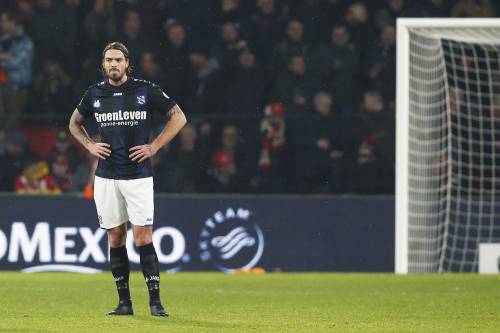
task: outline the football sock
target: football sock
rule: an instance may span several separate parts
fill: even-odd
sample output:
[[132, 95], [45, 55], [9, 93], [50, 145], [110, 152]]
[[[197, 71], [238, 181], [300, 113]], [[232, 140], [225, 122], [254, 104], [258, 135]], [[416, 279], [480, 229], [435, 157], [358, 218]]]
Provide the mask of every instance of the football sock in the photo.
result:
[[140, 261], [144, 277], [148, 288], [150, 299], [150, 305], [160, 304], [159, 290], [160, 284], [159, 269], [159, 265], [158, 258], [152, 242], [148, 244], [143, 246], [139, 246], [138, 248], [140, 256]]
[[110, 259], [111, 269], [116, 285], [120, 301], [120, 303], [131, 304], [130, 294], [129, 287], [129, 276], [130, 272], [129, 263], [126, 246], [122, 246], [114, 248], [112, 246], [110, 249]]

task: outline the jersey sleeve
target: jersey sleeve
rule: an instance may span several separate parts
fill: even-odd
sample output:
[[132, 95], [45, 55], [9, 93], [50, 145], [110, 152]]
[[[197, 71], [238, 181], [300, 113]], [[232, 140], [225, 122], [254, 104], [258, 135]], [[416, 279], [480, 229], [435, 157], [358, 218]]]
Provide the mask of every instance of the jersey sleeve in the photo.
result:
[[77, 107], [77, 109], [79, 112], [85, 119], [90, 117], [92, 114], [91, 100], [90, 87], [84, 94], [80, 102]]
[[149, 99], [152, 112], [153, 111], [165, 114], [173, 107], [178, 104], [171, 98], [157, 86], [154, 85], [149, 88]]

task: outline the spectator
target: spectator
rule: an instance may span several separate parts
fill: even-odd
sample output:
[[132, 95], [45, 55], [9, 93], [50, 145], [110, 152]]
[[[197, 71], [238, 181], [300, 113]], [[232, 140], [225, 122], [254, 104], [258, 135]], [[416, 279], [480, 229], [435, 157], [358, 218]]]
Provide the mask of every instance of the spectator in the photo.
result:
[[447, 0], [427, 0], [427, 2], [424, 9], [422, 13], [424, 17], [446, 17], [450, 16], [451, 8], [450, 2]]
[[281, 104], [275, 103], [265, 106], [265, 116], [261, 123], [260, 129], [261, 135], [261, 143], [260, 152], [257, 163], [257, 174], [251, 181], [252, 189], [258, 192], [273, 193], [281, 193], [286, 192], [292, 189], [291, 178], [293, 171], [292, 167], [294, 158], [292, 149], [294, 146], [291, 140], [289, 131], [284, 115], [285, 110]]
[[352, 179], [353, 189], [356, 193], [370, 194], [379, 193], [393, 193], [394, 170], [393, 166], [394, 160], [394, 125], [393, 118], [385, 107], [380, 93], [376, 91], [369, 91], [364, 94], [362, 103], [360, 108], [361, 114], [358, 139], [357, 159], [354, 168], [354, 174]]
[[30, 26], [29, 32], [33, 39], [36, 52], [36, 65], [41, 64], [50, 59], [62, 62], [66, 60], [65, 57], [66, 52], [64, 49], [65, 45], [64, 41], [68, 30], [66, 26], [66, 21], [62, 7], [57, 4], [55, 0], [36, 0], [37, 5]]
[[238, 57], [240, 53], [248, 47], [247, 41], [240, 38], [239, 30], [240, 26], [234, 22], [227, 22], [222, 25], [220, 42], [214, 45], [211, 53], [213, 58], [217, 61], [220, 67], [224, 70], [230, 71], [237, 67]]
[[371, 65], [368, 72], [367, 79], [371, 88], [380, 90], [384, 98], [389, 101], [394, 101], [395, 97], [396, 60], [396, 31], [394, 26], [388, 25], [383, 28], [381, 33], [379, 42], [372, 56], [372, 58], [369, 62]]
[[139, 78], [153, 82], [159, 85], [163, 89], [164, 89], [170, 93], [171, 92], [163, 87], [166, 85], [163, 73], [164, 72], [160, 66], [154, 53], [149, 51], [147, 51], [142, 54], [139, 69], [137, 75]]
[[495, 12], [495, 8], [490, 0], [459, 0], [453, 7], [451, 11], [451, 16], [456, 17], [494, 17], [496, 13]]
[[234, 159], [234, 156], [230, 153], [222, 151], [217, 151], [212, 154], [212, 168], [208, 172], [208, 176], [204, 183], [203, 191], [210, 193], [235, 193], [242, 192], [243, 190], [239, 181], [238, 172]]
[[57, 135], [54, 143], [54, 147], [47, 157], [47, 161], [50, 168], [50, 171], [53, 176], [58, 187], [64, 192], [69, 192], [74, 190], [73, 176], [79, 162], [79, 157], [75, 147], [73, 146], [67, 133], [63, 130], [60, 130]]
[[[5, 12], [0, 15], [0, 27], [2, 34], [0, 37], [0, 68], [6, 73], [8, 86], [5, 86], [5, 82], [2, 83], [2, 95], [5, 94], [7, 99], [12, 99], [4, 105], [10, 109], [7, 110], [10, 115], [15, 115], [19, 116], [24, 110], [27, 97], [27, 87], [31, 84], [32, 76], [32, 65], [34, 54], [33, 43], [29, 37], [25, 34], [22, 27], [18, 24], [16, 19], [12, 13]], [[12, 127], [16, 127], [16, 123], [13, 118], [8, 124]]]
[[[95, 0], [92, 9], [85, 15], [83, 23], [83, 42], [85, 47], [79, 49], [83, 51], [87, 50], [89, 51], [101, 49], [115, 32], [114, 19], [112, 15], [112, 8], [113, 2], [105, 0]], [[84, 58], [86, 59], [89, 55], [88, 51]]]
[[303, 134], [299, 142], [297, 142], [297, 169], [296, 175], [301, 193], [341, 193], [344, 189], [344, 179], [343, 175], [344, 163], [344, 151], [347, 141], [345, 137], [344, 125], [338, 117], [334, 117], [332, 110], [333, 106], [332, 98], [330, 94], [323, 92], [319, 92], [314, 96], [313, 107], [314, 115], [306, 121], [301, 121], [300, 129]]
[[305, 112], [310, 105], [313, 92], [318, 90], [319, 84], [315, 77], [307, 73], [305, 61], [304, 57], [300, 55], [295, 55], [290, 58], [288, 67], [288, 71], [280, 75], [276, 81], [271, 99], [280, 102], [290, 114], [296, 115]]
[[80, 66], [75, 66], [75, 63], [81, 64], [84, 58], [79, 46], [83, 37], [81, 28], [84, 16], [82, 0], [64, 0], [64, 4], [62, 7], [62, 13], [64, 20], [64, 27], [63, 54], [64, 59], [60, 62], [66, 72], [70, 73], [72, 77], [80, 75]]
[[57, 186], [49, 172], [49, 169], [46, 163], [42, 161], [30, 161], [23, 169], [22, 173], [17, 176], [15, 182], [15, 193], [18, 194], [38, 195], [51, 194], [60, 194], [61, 190]]
[[184, 26], [174, 21], [172, 22], [167, 21], [165, 25], [165, 30], [166, 36], [160, 49], [160, 63], [164, 73], [164, 77], [169, 79], [164, 81], [165, 83], [164, 89], [181, 105], [185, 105], [184, 103], [186, 99], [187, 79], [186, 73], [188, 73], [190, 68], [189, 55], [188, 49], [186, 43], [186, 32]]
[[156, 187], [159, 191], [170, 192], [177, 192], [188, 193], [195, 192], [200, 190], [199, 186], [202, 173], [206, 170], [203, 160], [203, 154], [197, 142], [197, 134], [196, 130], [191, 124], [187, 124], [179, 133], [179, 140], [172, 146], [172, 151], [163, 156], [159, 156], [157, 161], [155, 161]]
[[[34, 114], [47, 113], [53, 115], [64, 115], [70, 110], [74, 101], [70, 77], [64, 71], [60, 64], [54, 61], [48, 60], [43, 65], [40, 72], [35, 78], [32, 92], [28, 106], [29, 110]], [[51, 120], [50, 126], [65, 125], [66, 119], [63, 124], [59, 124], [57, 117]]]
[[27, 27], [31, 21], [33, 17], [34, 13], [34, 1], [32, 0], [19, 0], [17, 1], [16, 2], [16, 9], [15, 11], [17, 19], [19, 24], [25, 27]]
[[242, 22], [244, 17], [244, 13], [242, 10], [240, 0], [220, 0], [220, 6], [215, 9], [214, 17], [213, 21], [215, 25], [221, 25], [228, 22]]
[[[221, 151], [229, 153], [233, 156], [234, 162], [239, 175], [244, 179], [248, 179], [255, 174], [255, 165], [251, 161], [255, 161], [256, 155], [251, 146], [249, 147], [240, 136], [240, 130], [236, 125], [228, 124], [222, 128], [221, 142], [218, 151]], [[244, 192], [244, 187], [239, 190]], [[247, 184], [240, 183], [246, 187]]]
[[141, 27], [141, 17], [139, 12], [135, 10], [128, 10], [125, 15], [122, 29], [118, 35], [117, 40], [125, 44], [132, 51], [130, 54], [130, 58], [129, 60], [132, 67], [138, 67], [142, 53], [144, 53], [148, 46], [147, 44], [148, 38], [142, 34]]
[[304, 40], [304, 26], [302, 22], [293, 18], [287, 23], [286, 37], [274, 48], [273, 53], [270, 70], [271, 78], [274, 78], [282, 73], [287, 69], [286, 65], [289, 64], [292, 57], [300, 55], [306, 60], [309, 55], [309, 47]]
[[373, 31], [373, 26], [369, 24], [369, 13], [368, 9], [364, 3], [358, 1], [350, 5], [347, 10], [345, 16], [346, 27], [350, 33], [352, 42], [353, 42], [355, 48], [360, 52], [364, 50], [369, 49], [374, 40], [376, 40], [376, 36]]
[[405, 0], [386, 0], [385, 4], [380, 8], [375, 11], [375, 23], [378, 28], [381, 28], [386, 25], [396, 25], [396, 19], [399, 17], [407, 17], [422, 16], [422, 11], [424, 8], [420, 2], [415, 1], [411, 2], [407, 0], [409, 2], [405, 2]]
[[237, 68], [227, 76], [227, 87], [224, 100], [226, 106], [225, 109], [227, 114], [238, 115], [243, 115], [248, 116], [243, 118], [236, 118], [236, 123], [245, 134], [249, 134], [250, 126], [252, 129], [256, 126], [251, 123], [259, 118], [251, 118], [257, 116], [262, 109], [266, 92], [266, 83], [265, 76], [261, 68], [256, 63], [254, 54], [249, 50], [245, 50], [239, 56], [239, 63]]
[[29, 161], [33, 160], [34, 158], [33, 154], [28, 150], [26, 138], [21, 132], [13, 132], [9, 134], [8, 133], [5, 144], [5, 151], [4, 155], [0, 157], [0, 191], [13, 191], [16, 177], [20, 174]]
[[321, 81], [321, 89], [332, 94], [333, 99], [336, 103], [336, 107], [342, 112], [347, 112], [354, 108], [354, 102], [357, 96], [359, 71], [360, 64], [359, 61], [359, 55], [350, 42], [350, 35], [345, 25], [339, 24], [333, 27], [331, 37], [330, 43], [321, 45], [317, 48], [312, 57], [312, 70], [314, 74], [319, 76]]
[[258, 60], [261, 64], [267, 64], [275, 46], [282, 37], [282, 31], [283, 21], [281, 7], [275, 0], [256, 0], [256, 10], [251, 19], [253, 27], [253, 31], [255, 46], [255, 53]]
[[209, 59], [206, 52], [202, 49], [196, 49], [189, 52], [190, 70], [188, 74], [185, 105], [188, 112], [196, 114], [204, 114], [221, 113], [223, 109], [223, 83], [218, 63], [212, 59]]

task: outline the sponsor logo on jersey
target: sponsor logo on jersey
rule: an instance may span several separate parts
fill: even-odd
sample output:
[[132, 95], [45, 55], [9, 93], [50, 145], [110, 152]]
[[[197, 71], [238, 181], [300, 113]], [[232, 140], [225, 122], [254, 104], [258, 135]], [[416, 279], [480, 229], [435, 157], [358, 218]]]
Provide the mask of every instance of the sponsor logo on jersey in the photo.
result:
[[101, 105], [99, 100], [95, 100], [93, 104], [93, 105], [95, 108], [99, 108]]
[[146, 101], [145, 96], [141, 95], [142, 96], [137, 96], [137, 102], [140, 106], [141, 105], [145, 104]]
[[249, 269], [255, 266], [262, 256], [264, 247], [264, 237], [260, 227], [252, 219], [252, 214], [249, 210], [242, 208], [228, 208], [224, 211], [218, 211], [211, 217], [206, 220], [200, 234], [199, 248], [201, 261], [212, 264], [218, 269], [225, 272], [232, 272], [238, 269]]
[[134, 111], [124, 111], [120, 110], [115, 112], [101, 113], [94, 113], [97, 122], [101, 123], [104, 122], [114, 121], [133, 120], [147, 120], [147, 111], [140, 110]]

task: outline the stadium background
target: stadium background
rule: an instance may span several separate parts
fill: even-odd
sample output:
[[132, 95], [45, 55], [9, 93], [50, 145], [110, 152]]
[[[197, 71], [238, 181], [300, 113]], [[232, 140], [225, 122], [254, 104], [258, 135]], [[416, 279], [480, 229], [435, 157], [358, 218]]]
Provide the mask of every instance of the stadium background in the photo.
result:
[[[109, 41], [121, 41], [129, 47], [135, 77], [158, 82], [165, 92], [177, 101], [188, 117], [189, 123], [174, 142], [152, 159], [161, 226], [187, 222], [191, 227], [178, 226], [187, 243], [183, 259], [203, 256], [203, 224], [214, 214], [241, 209], [250, 211], [267, 242], [260, 265], [269, 270], [393, 271], [395, 124], [395, 21], [397, 17], [494, 17], [500, 9], [498, 3], [486, 0], [480, 2], [435, 0], [413, 2], [400, 0], [374, 1], [277, 1], [267, 0], [245, 1], [141, 1], [17, 0], [0, 3], [0, 189], [3, 193], [0, 233], [0, 261], [5, 268], [23, 268], [37, 264], [79, 261], [68, 252], [84, 249], [86, 238], [75, 229], [56, 231], [57, 227], [96, 229], [92, 203], [92, 175], [96, 161], [70, 138], [66, 130], [69, 117], [86, 88], [102, 78], [100, 70], [101, 50]], [[39, 221], [49, 221], [49, 247], [62, 249], [58, 256], [54, 251], [48, 262], [40, 252], [43, 246], [30, 241], [42, 241], [36, 228]], [[19, 202], [13, 194], [62, 194], [58, 199], [35, 196]], [[25, 223], [24, 238], [12, 238], [15, 221]], [[217, 262], [209, 264], [199, 261], [188, 269], [219, 269]], [[95, 123], [90, 121], [86, 127], [96, 136]], [[173, 242], [158, 244], [173, 251]], [[154, 136], [164, 124], [159, 117]], [[196, 212], [188, 208], [193, 204], [203, 208]], [[216, 196], [204, 196], [200, 193], [220, 193]], [[103, 268], [95, 261], [90, 266]]]

